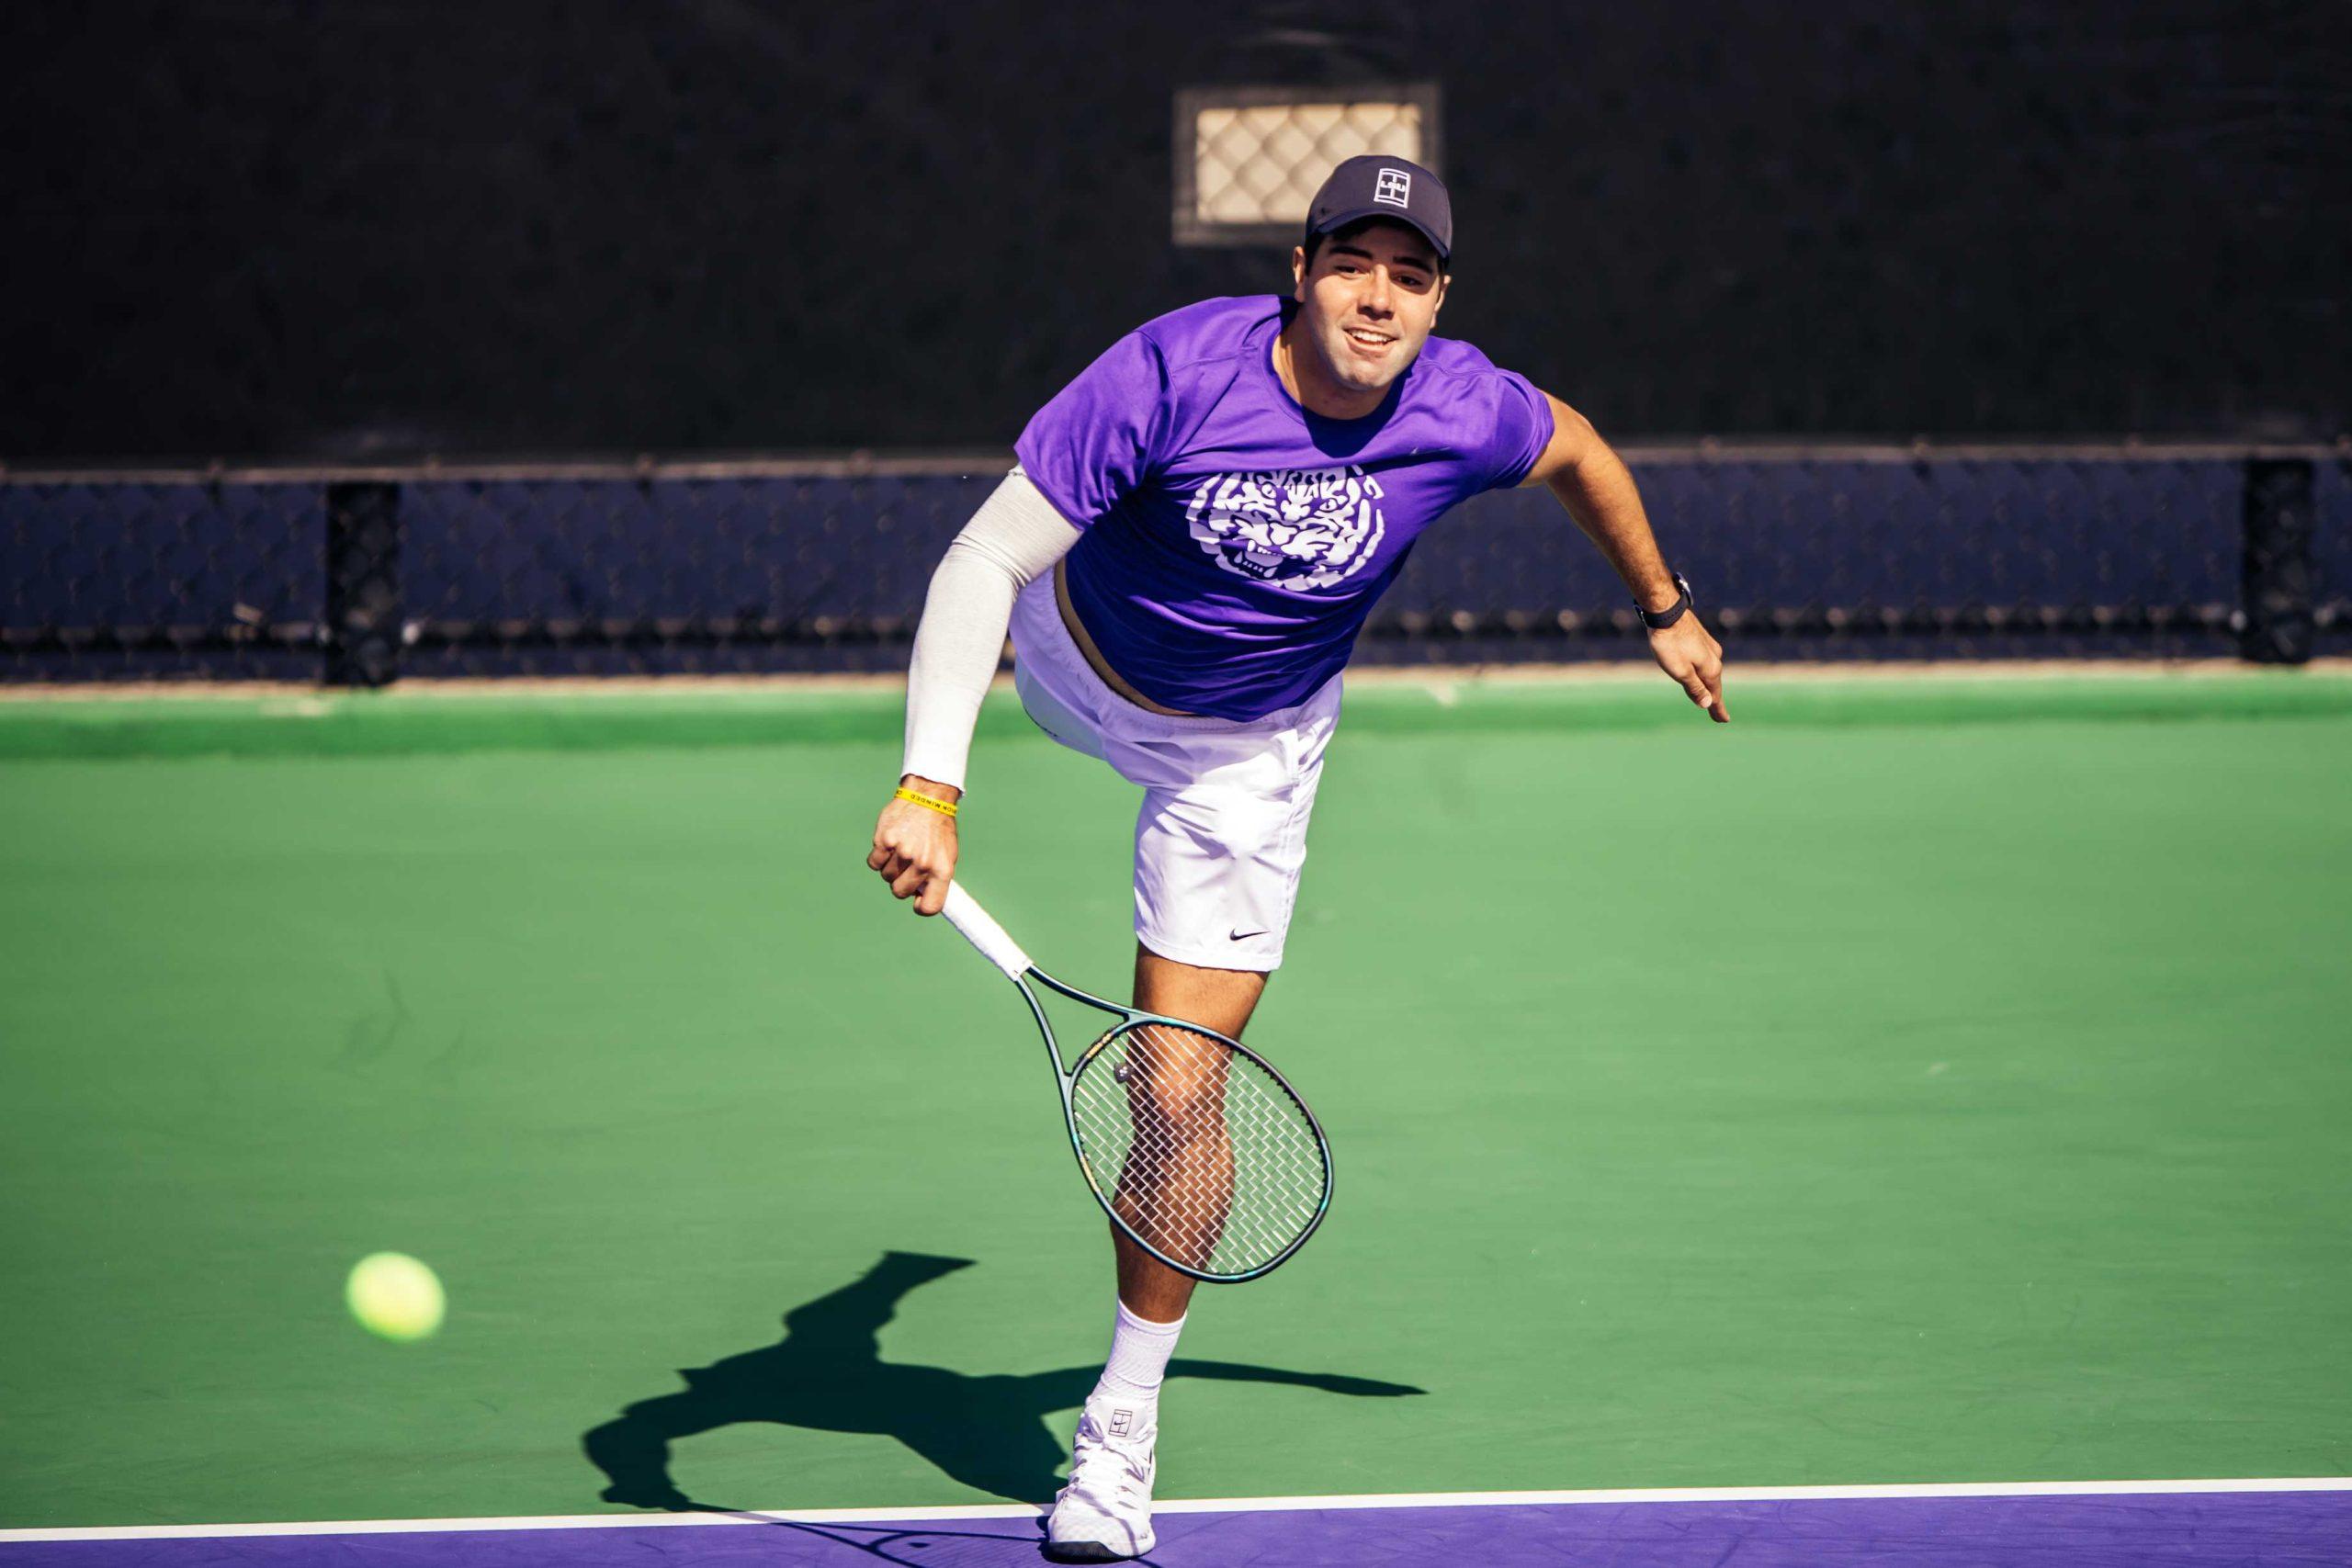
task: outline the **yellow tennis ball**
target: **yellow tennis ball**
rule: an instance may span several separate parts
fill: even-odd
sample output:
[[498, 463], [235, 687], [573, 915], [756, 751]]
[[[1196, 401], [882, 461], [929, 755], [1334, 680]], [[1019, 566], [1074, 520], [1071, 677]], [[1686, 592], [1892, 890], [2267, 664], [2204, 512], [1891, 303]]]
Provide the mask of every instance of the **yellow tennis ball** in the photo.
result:
[[415, 1258], [394, 1252], [379, 1252], [363, 1258], [351, 1271], [346, 1286], [346, 1303], [360, 1325], [386, 1339], [401, 1342], [417, 1341], [435, 1333], [442, 1323], [446, 1305], [443, 1286], [432, 1269]]

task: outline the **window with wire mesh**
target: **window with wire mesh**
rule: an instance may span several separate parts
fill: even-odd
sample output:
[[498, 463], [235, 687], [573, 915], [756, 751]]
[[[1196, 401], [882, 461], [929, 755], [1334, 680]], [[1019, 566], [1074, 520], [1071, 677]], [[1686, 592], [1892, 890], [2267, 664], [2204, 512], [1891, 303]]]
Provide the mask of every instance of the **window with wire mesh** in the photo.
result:
[[1251, 244], [1294, 239], [1303, 225], [1313, 194], [1333, 167], [1349, 157], [1383, 153], [1440, 168], [1440, 96], [1434, 83], [1332, 87], [1255, 87], [1182, 88], [1176, 96], [1173, 239], [1183, 245]]

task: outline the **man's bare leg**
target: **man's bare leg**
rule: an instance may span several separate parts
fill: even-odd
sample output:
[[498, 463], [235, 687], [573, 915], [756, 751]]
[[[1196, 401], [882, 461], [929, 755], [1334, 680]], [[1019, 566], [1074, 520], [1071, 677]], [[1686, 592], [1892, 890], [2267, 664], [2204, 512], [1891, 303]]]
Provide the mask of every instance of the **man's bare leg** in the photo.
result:
[[[1262, 972], [1208, 968], [1180, 963], [1137, 946], [1133, 995], [1136, 1008], [1199, 1024], [1233, 1038], [1240, 1037], [1264, 989], [1268, 976]], [[1119, 1298], [1136, 1317], [1170, 1324], [1184, 1316], [1196, 1281], [1153, 1258], [1114, 1226]]]
[[[1058, 1561], [1119, 1561], [1148, 1553], [1156, 1542], [1150, 1517], [1160, 1389], [1196, 1281], [1158, 1261], [1114, 1226], [1119, 1302], [1111, 1353], [1077, 1425], [1070, 1475], [1046, 1520], [1050, 1556]], [[1189, 1032], [1157, 1027], [1138, 1032], [1129, 1108], [1170, 1134], [1132, 1144], [1114, 1201], [1173, 1257], [1208, 1256], [1223, 1227], [1234, 1184], [1230, 1144], [1224, 1134], [1222, 1049]], [[1138, 946], [1134, 993], [1136, 1007], [1238, 1038], [1266, 986], [1263, 973], [1199, 967], [1167, 959]]]

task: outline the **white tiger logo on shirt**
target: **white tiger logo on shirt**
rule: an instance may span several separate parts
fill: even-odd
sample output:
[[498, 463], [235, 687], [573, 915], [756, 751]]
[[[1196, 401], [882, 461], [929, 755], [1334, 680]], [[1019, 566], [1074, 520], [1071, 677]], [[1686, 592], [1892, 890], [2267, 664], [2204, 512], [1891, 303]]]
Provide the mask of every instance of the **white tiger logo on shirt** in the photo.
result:
[[1294, 469], [1216, 475], [1200, 484], [1185, 514], [1191, 536], [1224, 569], [1245, 578], [1298, 592], [1330, 586], [1362, 570], [1374, 557], [1385, 533], [1380, 484], [1355, 464], [1312, 469]]

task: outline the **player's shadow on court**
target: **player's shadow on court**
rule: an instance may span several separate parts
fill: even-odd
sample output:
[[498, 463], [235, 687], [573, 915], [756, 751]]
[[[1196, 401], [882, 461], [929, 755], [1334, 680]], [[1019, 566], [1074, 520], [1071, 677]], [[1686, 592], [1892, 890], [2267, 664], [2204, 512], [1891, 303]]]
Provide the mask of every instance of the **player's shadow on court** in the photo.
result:
[[[1074, 1367], [1024, 1375], [970, 1375], [944, 1368], [882, 1359], [877, 1337], [910, 1291], [972, 1264], [973, 1260], [892, 1251], [859, 1280], [786, 1313], [782, 1341], [682, 1372], [686, 1390], [637, 1402], [582, 1437], [587, 1456], [608, 1477], [605, 1501], [679, 1511], [732, 1508], [687, 1496], [668, 1471], [672, 1442], [731, 1425], [765, 1422], [833, 1432], [879, 1434], [894, 1438], [960, 1483], [1017, 1502], [1042, 1503], [1056, 1492], [1066, 1450], [1045, 1423], [1046, 1415], [1082, 1404], [1099, 1372], [1096, 1367]], [[1179, 1358], [1170, 1363], [1170, 1377], [1276, 1383], [1347, 1395], [1385, 1397], [1423, 1393], [1420, 1388], [1362, 1378]]]

